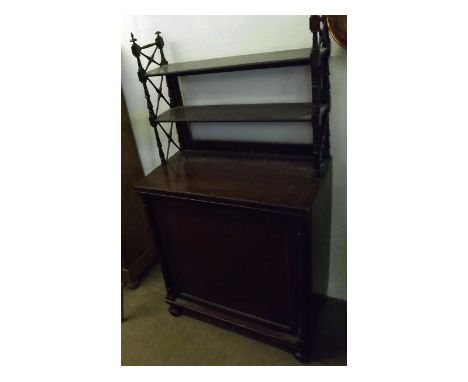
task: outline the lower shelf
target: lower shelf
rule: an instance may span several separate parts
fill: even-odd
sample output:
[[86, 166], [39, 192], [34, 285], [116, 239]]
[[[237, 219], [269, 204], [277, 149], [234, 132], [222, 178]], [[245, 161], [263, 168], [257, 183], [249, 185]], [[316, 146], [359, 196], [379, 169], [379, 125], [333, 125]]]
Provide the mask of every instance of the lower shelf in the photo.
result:
[[[307, 122], [312, 121], [312, 103], [273, 103], [271, 104], [243, 104], [221, 105], [187, 106], [174, 107], [164, 112], [157, 117], [157, 122]], [[323, 104], [320, 108], [320, 117], [329, 110], [329, 104]]]

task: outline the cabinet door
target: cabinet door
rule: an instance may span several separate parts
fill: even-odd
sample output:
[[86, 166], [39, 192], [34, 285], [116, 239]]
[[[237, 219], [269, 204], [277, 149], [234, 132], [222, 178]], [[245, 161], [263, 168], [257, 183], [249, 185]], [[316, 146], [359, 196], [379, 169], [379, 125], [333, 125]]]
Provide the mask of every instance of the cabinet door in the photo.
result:
[[203, 302], [248, 318], [272, 322], [289, 331], [294, 332], [297, 325], [301, 296], [304, 284], [304, 273], [307, 268], [306, 257], [305, 218], [295, 215], [244, 207], [167, 197], [152, 197], [149, 203], [163, 242], [163, 254], [172, 283], [176, 292]]

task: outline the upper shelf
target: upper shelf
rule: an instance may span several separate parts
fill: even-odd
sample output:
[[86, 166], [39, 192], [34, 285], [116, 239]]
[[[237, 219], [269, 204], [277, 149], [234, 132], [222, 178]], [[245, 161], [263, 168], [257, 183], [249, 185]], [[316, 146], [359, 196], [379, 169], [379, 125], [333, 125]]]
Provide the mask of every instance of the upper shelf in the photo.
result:
[[147, 77], [167, 75], [187, 75], [202, 74], [257, 69], [306, 65], [310, 64], [310, 60], [311, 48], [303, 48], [292, 50], [244, 55], [229, 57], [210, 59], [163, 65], [146, 73]]
[[[232, 105], [215, 105], [175, 107], [167, 110], [157, 117], [157, 122], [306, 122], [311, 121], [312, 103], [274, 103], [272, 104], [254, 104]], [[324, 104], [320, 109], [321, 115], [330, 107]]]

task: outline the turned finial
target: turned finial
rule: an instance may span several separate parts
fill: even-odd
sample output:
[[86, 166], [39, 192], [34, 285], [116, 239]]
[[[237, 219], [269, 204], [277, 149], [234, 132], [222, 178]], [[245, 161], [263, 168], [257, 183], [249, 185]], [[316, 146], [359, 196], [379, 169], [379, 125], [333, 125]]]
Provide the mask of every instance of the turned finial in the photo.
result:
[[161, 56], [161, 65], [167, 65], [168, 63], [164, 55], [163, 49], [164, 45], [164, 41], [162, 37], [161, 35], [160, 37], [161, 32], [159, 31], [155, 32], [155, 33], [157, 36], [155, 40], [156, 47], [159, 48]]
[[155, 40], [156, 46], [160, 49], [162, 49], [164, 46], [164, 41], [162, 37], [160, 36], [161, 32], [159, 31], [155, 32], [155, 33], [157, 36]]
[[[134, 36], [132, 32], [131, 34], [131, 38], [130, 42], [132, 42], [131, 50], [133, 55], [134, 55], [138, 60], [141, 52], [141, 47], [137, 44], [136, 43], [137, 39]], [[139, 66], [141, 65], [140, 63]]]
[[317, 32], [321, 29], [320, 28], [321, 17], [317, 15], [311, 15], [309, 19], [310, 30], [313, 32]]

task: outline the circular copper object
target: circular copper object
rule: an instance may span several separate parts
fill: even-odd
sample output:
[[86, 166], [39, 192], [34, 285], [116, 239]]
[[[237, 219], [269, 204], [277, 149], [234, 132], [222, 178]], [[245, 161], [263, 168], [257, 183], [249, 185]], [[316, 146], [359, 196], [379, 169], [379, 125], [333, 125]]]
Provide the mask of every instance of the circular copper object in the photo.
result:
[[347, 15], [327, 15], [327, 19], [329, 30], [332, 36], [339, 45], [346, 49], [347, 45]]

